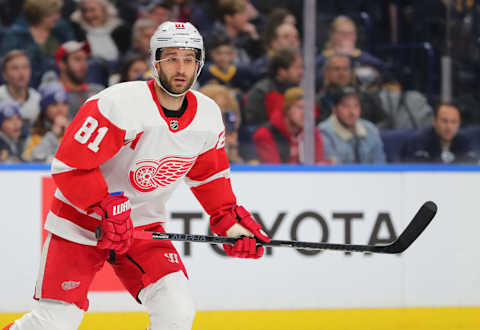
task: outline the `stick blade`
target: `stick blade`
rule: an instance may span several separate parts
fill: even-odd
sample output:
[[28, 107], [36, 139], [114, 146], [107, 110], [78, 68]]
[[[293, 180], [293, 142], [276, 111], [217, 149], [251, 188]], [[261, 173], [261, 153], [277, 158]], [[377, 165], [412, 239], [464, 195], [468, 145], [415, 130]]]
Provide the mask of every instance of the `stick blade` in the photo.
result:
[[393, 243], [389, 245], [383, 247], [383, 253], [401, 253], [405, 251], [420, 235], [430, 223], [433, 219], [437, 212], [437, 205], [432, 201], [428, 201], [423, 204], [407, 227], [397, 240]]

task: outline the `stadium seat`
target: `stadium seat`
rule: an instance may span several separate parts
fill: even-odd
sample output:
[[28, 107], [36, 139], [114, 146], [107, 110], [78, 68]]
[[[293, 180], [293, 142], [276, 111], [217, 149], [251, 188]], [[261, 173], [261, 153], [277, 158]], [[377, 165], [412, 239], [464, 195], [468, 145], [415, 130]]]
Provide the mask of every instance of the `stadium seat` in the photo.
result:
[[384, 150], [388, 163], [396, 163], [401, 162], [402, 152], [403, 147], [405, 144], [417, 131], [413, 129], [396, 129], [394, 130], [381, 130], [380, 135], [384, 145]]
[[255, 144], [253, 140], [253, 135], [259, 126], [257, 125], [241, 125], [238, 132], [239, 150], [240, 154], [244, 159], [249, 160], [257, 158]]
[[467, 137], [471, 142], [474, 150], [475, 151], [480, 154], [480, 126], [470, 126], [472, 127], [468, 127], [460, 129], [460, 133]]

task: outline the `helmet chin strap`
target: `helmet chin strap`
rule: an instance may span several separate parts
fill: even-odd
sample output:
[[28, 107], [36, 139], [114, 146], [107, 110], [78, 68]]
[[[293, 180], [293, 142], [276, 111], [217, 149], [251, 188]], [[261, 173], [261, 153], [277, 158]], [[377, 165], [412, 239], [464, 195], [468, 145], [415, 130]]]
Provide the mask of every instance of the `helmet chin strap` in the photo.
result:
[[153, 66], [153, 70], [154, 72], [153, 77], [155, 81], [158, 85], [164, 92], [170, 96], [178, 98], [183, 96], [192, 88], [196, 81], [198, 76], [198, 71], [197, 74], [196, 73], [195, 78], [189, 88], [184, 91], [185, 92], [179, 93], [173, 93], [167, 90], [167, 88], [161, 83], [157, 69], [154, 61]]

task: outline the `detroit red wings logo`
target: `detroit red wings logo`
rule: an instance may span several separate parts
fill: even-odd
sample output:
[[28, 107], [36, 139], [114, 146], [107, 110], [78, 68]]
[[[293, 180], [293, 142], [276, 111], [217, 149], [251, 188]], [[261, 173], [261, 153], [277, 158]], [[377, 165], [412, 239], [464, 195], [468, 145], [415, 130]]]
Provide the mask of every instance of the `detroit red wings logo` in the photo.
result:
[[164, 187], [173, 183], [186, 174], [194, 164], [196, 157], [177, 157], [173, 156], [164, 158], [158, 161], [156, 160], [146, 160], [137, 162], [134, 168], [130, 170], [130, 181], [133, 187], [139, 191], [144, 192], [150, 192], [160, 187]]

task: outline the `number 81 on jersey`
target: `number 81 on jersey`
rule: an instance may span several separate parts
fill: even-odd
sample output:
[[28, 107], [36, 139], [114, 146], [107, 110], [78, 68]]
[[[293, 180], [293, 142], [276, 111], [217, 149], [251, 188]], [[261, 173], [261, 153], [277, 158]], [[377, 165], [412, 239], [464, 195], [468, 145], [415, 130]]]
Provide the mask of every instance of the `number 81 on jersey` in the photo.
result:
[[98, 121], [94, 118], [90, 116], [88, 116], [80, 129], [75, 133], [74, 138], [77, 141], [82, 144], [87, 143], [90, 139], [95, 131], [97, 131], [97, 134], [94, 140], [90, 143], [89, 143], [87, 147], [94, 152], [98, 152], [99, 148], [99, 145], [105, 136], [108, 130], [108, 127], [101, 127], [97, 129], [98, 125]]

